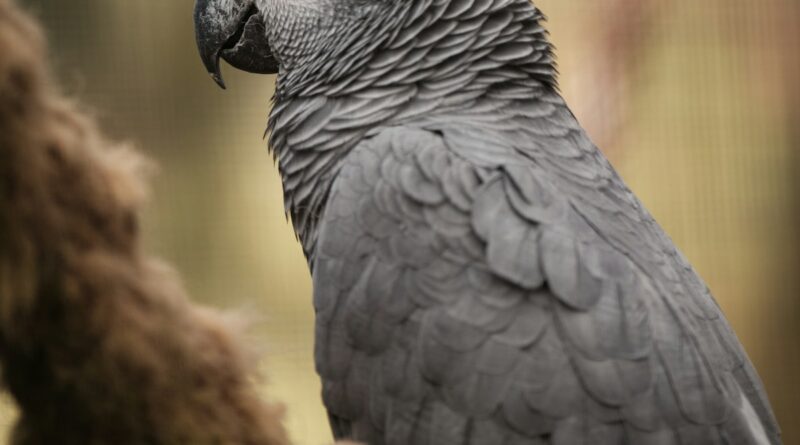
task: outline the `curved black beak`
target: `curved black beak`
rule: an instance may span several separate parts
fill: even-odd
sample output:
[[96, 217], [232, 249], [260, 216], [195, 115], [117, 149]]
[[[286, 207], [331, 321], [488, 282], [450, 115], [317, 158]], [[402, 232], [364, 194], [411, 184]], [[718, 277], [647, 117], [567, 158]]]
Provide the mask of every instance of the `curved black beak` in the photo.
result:
[[221, 57], [234, 67], [245, 71], [264, 74], [278, 73], [278, 64], [272, 54], [262, 18], [252, 0], [196, 0], [194, 18], [197, 43], [201, 58], [207, 70], [218, 85], [224, 89], [225, 85], [221, 75], [219, 60]]

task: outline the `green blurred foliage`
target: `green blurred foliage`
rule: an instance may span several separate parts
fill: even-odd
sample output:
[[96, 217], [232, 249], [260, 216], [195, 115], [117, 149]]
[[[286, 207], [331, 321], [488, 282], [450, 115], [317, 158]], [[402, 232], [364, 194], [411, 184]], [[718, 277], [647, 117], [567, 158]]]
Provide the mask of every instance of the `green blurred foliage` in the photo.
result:
[[[800, 348], [796, 341], [800, 331], [798, 237], [796, 228], [800, 220], [798, 135], [800, 54], [796, 32], [800, 10], [796, 0], [728, 1], [539, 0], [537, 4], [550, 16], [550, 28], [558, 48], [564, 94], [620, 172], [707, 281], [763, 377], [789, 444], [800, 442], [800, 417], [793, 408], [800, 402]], [[288, 404], [288, 428], [297, 444], [322, 444], [330, 438], [312, 360], [313, 317], [310, 280], [300, 248], [283, 213], [280, 181], [262, 138], [274, 79], [225, 70], [229, 91], [218, 90], [205, 73], [195, 52], [191, 13], [193, 1], [26, 0], [22, 2], [42, 20], [50, 38], [56, 74], [67, 93], [86, 104], [113, 138], [130, 140], [156, 160], [161, 167], [153, 182], [153, 198], [144, 219], [148, 248], [171, 261], [182, 274], [194, 299], [214, 306], [244, 310], [255, 318], [253, 341], [263, 352], [267, 394]], [[7, 427], [10, 410], [0, 402], [0, 429]]]

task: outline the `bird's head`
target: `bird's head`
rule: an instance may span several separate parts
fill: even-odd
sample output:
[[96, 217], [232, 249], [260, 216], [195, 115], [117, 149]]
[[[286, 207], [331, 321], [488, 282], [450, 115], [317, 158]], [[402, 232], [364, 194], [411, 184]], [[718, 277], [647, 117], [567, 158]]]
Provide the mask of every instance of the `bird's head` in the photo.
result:
[[236, 68], [249, 72], [267, 74], [282, 73], [304, 73], [305, 78], [311, 75], [331, 75], [331, 64], [323, 66], [327, 62], [344, 55], [349, 50], [355, 50], [369, 43], [367, 32], [378, 32], [375, 22], [378, 17], [385, 19], [392, 16], [375, 12], [391, 12], [392, 5], [396, 6], [405, 2], [381, 0], [196, 0], [194, 15], [197, 42], [201, 56], [206, 68], [217, 83], [224, 88], [219, 65], [220, 58]]
[[265, 26], [265, 17], [254, 0], [197, 0], [194, 13], [197, 44], [204, 65], [213, 78], [221, 87], [225, 88], [220, 69], [220, 57], [233, 66], [245, 71], [266, 74], [277, 73], [278, 65], [270, 47]]

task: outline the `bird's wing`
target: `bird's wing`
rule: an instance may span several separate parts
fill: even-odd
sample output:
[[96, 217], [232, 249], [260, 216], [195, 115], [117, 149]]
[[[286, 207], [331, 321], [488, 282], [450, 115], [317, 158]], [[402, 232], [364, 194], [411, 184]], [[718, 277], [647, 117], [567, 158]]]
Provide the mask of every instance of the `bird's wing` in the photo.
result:
[[320, 224], [314, 263], [314, 302], [317, 313], [315, 360], [323, 381], [323, 397], [337, 435], [359, 439], [371, 444], [651, 444], [778, 443], [778, 433], [760, 384], [738, 342], [700, 280], [609, 167], [600, 154], [586, 149], [581, 135], [539, 134], [520, 149], [515, 142], [483, 132], [431, 122], [428, 128], [391, 127], [358, 145], [348, 156], [333, 185]]

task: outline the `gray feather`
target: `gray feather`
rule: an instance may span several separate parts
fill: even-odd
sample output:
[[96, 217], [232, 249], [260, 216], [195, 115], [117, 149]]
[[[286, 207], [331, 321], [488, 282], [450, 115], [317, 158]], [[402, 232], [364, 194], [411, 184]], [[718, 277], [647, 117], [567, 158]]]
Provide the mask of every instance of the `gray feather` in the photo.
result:
[[556, 71], [541, 12], [525, 0], [411, 0], [399, 2], [369, 2], [352, 9], [337, 1], [298, 12], [296, 4], [264, 11], [273, 51], [282, 64], [270, 124], [270, 140], [282, 175], [287, 208], [313, 272], [316, 325], [315, 360], [323, 382], [323, 398], [336, 433], [372, 444], [664, 444], [735, 443], [780, 442], [779, 432], [759, 378], [703, 282], [581, 129], [556, 88]]

